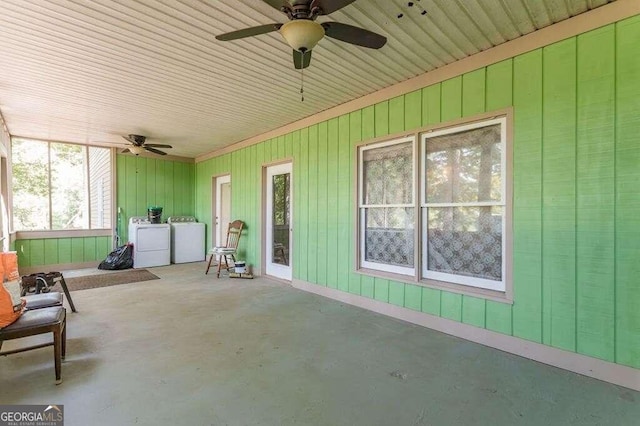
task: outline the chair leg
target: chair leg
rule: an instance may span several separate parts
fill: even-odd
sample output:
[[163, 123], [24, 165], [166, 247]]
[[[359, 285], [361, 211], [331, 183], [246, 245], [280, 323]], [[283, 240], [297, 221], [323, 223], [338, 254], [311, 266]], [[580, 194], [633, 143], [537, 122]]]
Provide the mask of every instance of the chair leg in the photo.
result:
[[207, 267], [205, 274], [208, 274], [209, 271], [211, 266], [212, 260], [214, 256], [214, 254], [211, 254], [209, 258], [209, 259]]
[[66, 356], [66, 317], [62, 325], [62, 333], [61, 352], [61, 359], [64, 360]]
[[61, 374], [62, 348], [62, 333], [61, 329], [63, 324], [59, 324], [54, 327], [53, 331], [54, 343], [54, 359], [55, 367], [56, 385], [62, 383]]
[[71, 308], [72, 312], [76, 313], [77, 311], [74, 304], [67, 286], [66, 281], [65, 281], [63, 276], [61, 276], [60, 284], [63, 289], [64, 293]]
[[77, 311], [74, 304], [69, 291], [65, 280], [63, 276], [61, 274], [60, 279], [60, 284], [63, 290], [69, 304], [72, 312], [76, 313]]
[[[219, 260], [218, 263], [217, 274], [217, 278], [221, 277], [220, 276], [221, 267], [222, 263], [222, 259], [223, 255], [221, 255]], [[226, 260], [226, 256], [224, 256], [225, 258], [225, 262]]]

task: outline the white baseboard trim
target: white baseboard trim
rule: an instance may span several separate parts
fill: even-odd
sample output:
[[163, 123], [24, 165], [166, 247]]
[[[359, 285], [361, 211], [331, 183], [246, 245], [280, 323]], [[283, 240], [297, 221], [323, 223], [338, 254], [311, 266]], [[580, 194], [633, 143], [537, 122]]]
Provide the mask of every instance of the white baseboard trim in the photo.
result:
[[559, 368], [635, 390], [640, 392], [640, 370], [533, 342], [516, 337], [510, 336], [421, 312], [356, 295], [294, 279], [292, 284], [295, 288], [405, 321], [458, 337]]
[[91, 261], [89, 262], [81, 262], [61, 264], [56, 264], [44, 265], [25, 267], [19, 267], [19, 271], [21, 275], [28, 275], [33, 273], [44, 272], [50, 272], [54, 271], [58, 272], [68, 270], [89, 268], [93, 268], [97, 267], [100, 263], [100, 261]]

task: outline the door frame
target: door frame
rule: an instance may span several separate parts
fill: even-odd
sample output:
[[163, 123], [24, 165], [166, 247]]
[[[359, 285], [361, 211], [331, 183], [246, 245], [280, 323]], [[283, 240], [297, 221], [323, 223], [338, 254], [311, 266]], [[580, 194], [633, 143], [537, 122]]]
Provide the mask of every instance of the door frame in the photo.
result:
[[292, 157], [288, 157], [277, 161], [265, 163], [262, 164], [262, 192], [261, 196], [262, 200], [262, 210], [260, 227], [261, 227], [260, 233], [262, 242], [261, 247], [261, 274], [267, 276], [267, 244], [270, 244], [267, 240], [267, 215], [268, 211], [267, 206], [268, 201], [267, 197], [268, 191], [266, 186], [270, 183], [267, 179], [267, 170], [271, 167], [283, 165], [289, 165], [291, 169], [290, 188], [290, 219], [289, 266], [291, 270], [291, 280], [284, 279], [276, 276], [269, 275], [270, 278], [290, 284], [293, 280], [293, 267], [294, 237], [293, 239], [294, 230], [293, 226], [294, 220], [294, 196], [293, 198], [295, 184], [294, 179], [294, 162]]
[[[231, 184], [231, 173], [226, 173], [212, 176], [212, 188], [211, 192], [212, 196], [211, 203], [211, 236], [212, 248], [218, 245], [218, 238], [222, 239], [222, 230], [220, 227], [220, 233], [218, 233], [217, 215], [218, 210], [219, 198], [218, 184], [220, 179], [221, 183], [227, 183]], [[228, 182], [222, 182], [223, 179]]]

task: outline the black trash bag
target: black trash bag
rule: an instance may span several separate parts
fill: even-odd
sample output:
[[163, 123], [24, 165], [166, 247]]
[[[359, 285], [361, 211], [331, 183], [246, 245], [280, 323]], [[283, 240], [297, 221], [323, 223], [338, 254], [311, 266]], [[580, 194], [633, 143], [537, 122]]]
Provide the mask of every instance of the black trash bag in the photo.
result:
[[133, 247], [130, 243], [117, 248], [108, 255], [106, 259], [99, 264], [98, 269], [107, 270], [115, 270], [128, 269], [133, 267]]

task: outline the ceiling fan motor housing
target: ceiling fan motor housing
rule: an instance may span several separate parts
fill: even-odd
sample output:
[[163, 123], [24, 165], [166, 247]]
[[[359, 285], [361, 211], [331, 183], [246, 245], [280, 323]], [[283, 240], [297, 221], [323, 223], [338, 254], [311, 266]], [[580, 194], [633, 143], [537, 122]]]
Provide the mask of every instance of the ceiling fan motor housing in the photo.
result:
[[145, 143], [146, 137], [141, 135], [129, 134], [128, 137], [129, 135], [128, 139], [133, 143], [138, 146], [139, 146]]
[[285, 23], [279, 30], [282, 35], [290, 46], [297, 51], [304, 52], [312, 50], [320, 40], [324, 37], [325, 33], [323, 26], [313, 20], [305, 19], [297, 19]]

